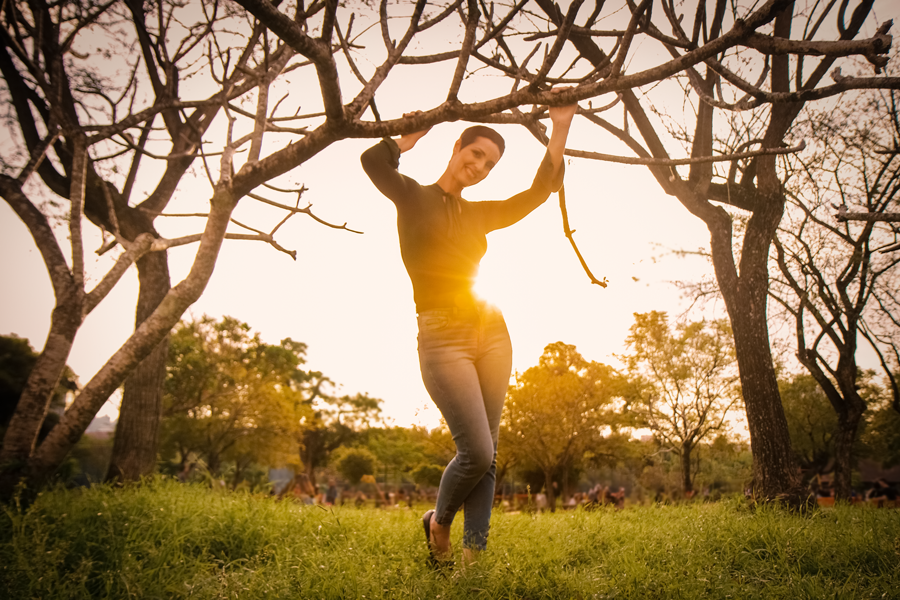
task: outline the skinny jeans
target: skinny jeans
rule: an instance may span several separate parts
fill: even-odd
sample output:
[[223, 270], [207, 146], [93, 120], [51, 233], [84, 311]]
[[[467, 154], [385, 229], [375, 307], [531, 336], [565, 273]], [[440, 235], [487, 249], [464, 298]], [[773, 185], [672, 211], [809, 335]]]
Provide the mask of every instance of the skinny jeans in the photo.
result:
[[500, 420], [512, 367], [512, 349], [506, 325], [500, 310], [484, 302], [477, 302], [473, 308], [426, 309], [418, 314], [418, 350], [422, 375], [425, 387], [447, 423], [456, 446], [457, 453], [447, 466], [441, 478], [434, 517], [440, 525], [449, 526], [460, 508], [464, 508], [463, 547], [475, 550], [485, 550], [495, 489], [496, 453]]

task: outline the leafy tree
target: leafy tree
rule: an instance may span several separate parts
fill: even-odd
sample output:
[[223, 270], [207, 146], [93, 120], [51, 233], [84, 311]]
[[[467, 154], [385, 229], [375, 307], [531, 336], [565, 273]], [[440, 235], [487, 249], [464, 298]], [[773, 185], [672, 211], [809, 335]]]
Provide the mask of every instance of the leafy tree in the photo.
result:
[[[416, 443], [420, 464], [416, 465], [410, 472], [410, 476], [416, 484], [434, 487], [439, 485], [441, 476], [446, 466], [454, 457], [456, 453], [456, 447], [447, 425], [442, 421], [440, 426], [430, 429], [414, 425], [409, 431], [411, 439]], [[505, 472], [502, 460], [502, 454], [498, 454], [497, 474], [496, 478], [498, 487]]]
[[885, 402], [877, 405], [870, 415], [862, 439], [869, 456], [881, 464], [883, 468], [890, 468], [900, 465], [900, 414], [892, 408], [889, 403]]
[[743, 441], [735, 441], [724, 435], [718, 435], [710, 442], [705, 442], [700, 445], [698, 473], [695, 480], [698, 489], [708, 491], [710, 499], [714, 500], [723, 495], [728, 494], [743, 493], [751, 479], [752, 473], [752, 455], [748, 444]]
[[365, 448], [353, 447], [355, 448], [343, 448], [339, 454], [335, 456], [335, 466], [339, 473], [352, 485], [356, 485], [366, 476], [371, 476], [375, 471], [377, 460], [376, 456], [371, 452]]
[[378, 422], [381, 411], [380, 405], [382, 401], [362, 393], [352, 396], [331, 397], [323, 391], [323, 387], [332, 382], [318, 373], [313, 373], [316, 384], [310, 386], [310, 392], [305, 403], [311, 411], [311, 416], [304, 421], [304, 426], [299, 435], [300, 457], [304, 470], [312, 485], [316, 485], [316, 470], [328, 463], [332, 452], [343, 446], [351, 445], [360, 441], [364, 432]]
[[546, 346], [537, 366], [530, 368], [516, 377], [516, 382], [509, 388], [502, 418], [500, 446], [507, 452], [516, 456], [518, 464], [535, 466], [542, 472], [551, 510], [555, 510], [554, 475], [563, 475], [561, 492], [568, 493], [567, 473], [583, 464], [587, 452], [595, 450], [603, 444], [604, 435], [619, 426], [615, 402], [621, 389], [621, 378], [615, 370], [604, 364], [585, 360], [572, 345], [557, 342]]
[[411, 475], [414, 482], [420, 486], [435, 487], [439, 487], [444, 470], [444, 467], [434, 464], [421, 464], [412, 470]]
[[824, 473], [831, 467], [834, 456], [834, 436], [837, 425], [837, 418], [824, 392], [812, 376], [800, 373], [789, 380], [780, 382], [780, 390], [786, 418], [791, 435], [792, 447], [800, 465], [807, 472], [807, 476]]
[[172, 333], [168, 371], [165, 388], [162, 428], [163, 450], [178, 457], [184, 472], [192, 456], [202, 458], [211, 473], [222, 474], [226, 463], [233, 467], [232, 483], [235, 487], [254, 463], [266, 466], [297, 462], [297, 441], [303, 418], [311, 415], [306, 403], [309, 374], [301, 368], [305, 361], [305, 345], [285, 338], [278, 346], [263, 343], [258, 334], [252, 334], [248, 325], [230, 317], [218, 321], [205, 317], [198, 320], [181, 323]]
[[430, 429], [422, 427], [413, 427], [412, 432], [417, 439], [426, 460], [432, 464], [446, 465], [453, 459], [456, 454], [456, 447], [449, 429], [442, 420], [440, 426]]
[[388, 483], [389, 472], [399, 475], [401, 473], [408, 473], [417, 465], [424, 461], [424, 448], [413, 430], [401, 427], [390, 427], [386, 428], [370, 429], [367, 436], [366, 446], [376, 457], [385, 476], [384, 483]]
[[[715, 500], [724, 495], [743, 493], [752, 478], [752, 455], [746, 443], [729, 439], [727, 435], [718, 435], [713, 439], [699, 442], [692, 453], [694, 491], [701, 495], [692, 494], [692, 498], [698, 498]], [[649, 499], [670, 499], [683, 497], [683, 465], [677, 453], [661, 445], [657, 439], [647, 443], [642, 442], [636, 449], [642, 452], [636, 479], [642, 489], [640, 493], [648, 495]]]
[[633, 352], [622, 357], [627, 365], [629, 376], [643, 383], [644, 395], [632, 408], [655, 434], [663, 446], [675, 452], [680, 459], [682, 488], [686, 495], [693, 491], [692, 453], [699, 443], [713, 434], [727, 429], [728, 412], [739, 403], [738, 376], [730, 327], [724, 321], [682, 323], [672, 330], [665, 312], [653, 311], [648, 313], [637, 313], [626, 342]]

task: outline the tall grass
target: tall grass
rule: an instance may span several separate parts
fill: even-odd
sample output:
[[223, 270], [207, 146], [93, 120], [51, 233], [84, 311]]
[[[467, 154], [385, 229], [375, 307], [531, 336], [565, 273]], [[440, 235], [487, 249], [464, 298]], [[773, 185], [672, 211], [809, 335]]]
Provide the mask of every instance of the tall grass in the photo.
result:
[[496, 513], [493, 519], [489, 548], [474, 566], [445, 575], [428, 570], [419, 511], [342, 508], [327, 510], [245, 494], [220, 492], [158, 479], [120, 490], [102, 487], [44, 492], [28, 509], [8, 505], [0, 514], [0, 597], [19, 598], [387, 598], [662, 598], [900, 598], [900, 511], [841, 507], [801, 517], [775, 508], [748, 510], [739, 502], [532, 515]]

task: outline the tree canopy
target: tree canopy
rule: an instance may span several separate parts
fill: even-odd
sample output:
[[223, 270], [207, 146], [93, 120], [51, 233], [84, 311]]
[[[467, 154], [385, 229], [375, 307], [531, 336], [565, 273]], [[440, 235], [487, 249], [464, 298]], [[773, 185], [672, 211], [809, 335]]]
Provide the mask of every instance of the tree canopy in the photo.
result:
[[213, 475], [223, 474], [226, 465], [230, 468], [233, 484], [237, 485], [248, 468], [255, 463], [265, 467], [299, 463], [298, 439], [306, 421], [311, 415], [307, 402], [313, 377], [301, 367], [305, 362], [306, 345], [287, 339], [276, 345], [266, 344], [244, 323], [229, 317], [217, 321], [204, 317], [197, 320], [181, 323], [172, 333], [165, 386], [161, 451], [179, 462], [184, 473], [194, 461], [202, 461]]
[[729, 324], [723, 321], [679, 323], [673, 330], [665, 312], [653, 311], [649, 313], [635, 313], [635, 322], [626, 341], [633, 352], [623, 356], [634, 385], [641, 390], [641, 400], [631, 405], [640, 420], [653, 431], [663, 446], [676, 452], [681, 460], [683, 489], [686, 494], [692, 492], [691, 453], [699, 442], [710, 437], [712, 433], [728, 430], [730, 412], [740, 401], [740, 396], [733, 341]]
[[[501, 444], [503, 452], [512, 455], [520, 466], [526, 463], [538, 468], [544, 475], [545, 485], [551, 508], [555, 509], [555, 498], [559, 492], [567, 492], [566, 475], [574, 468], [583, 467], [590, 454], [602, 452], [605, 437], [613, 433], [620, 424], [617, 402], [623, 389], [622, 377], [610, 366], [584, 359], [573, 346], [557, 342], [546, 346], [538, 364], [517, 375], [515, 383], [509, 387], [501, 423]], [[562, 485], [558, 492], [553, 487], [557, 477]]]

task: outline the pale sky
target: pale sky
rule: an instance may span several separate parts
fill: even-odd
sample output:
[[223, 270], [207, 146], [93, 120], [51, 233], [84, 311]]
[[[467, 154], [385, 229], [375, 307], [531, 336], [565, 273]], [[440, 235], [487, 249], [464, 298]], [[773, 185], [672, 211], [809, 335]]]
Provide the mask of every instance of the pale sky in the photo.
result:
[[[320, 218], [365, 232], [361, 235], [329, 229], [299, 214], [283, 227], [276, 238], [282, 245], [299, 253], [296, 261], [260, 242], [225, 241], [214, 274], [203, 296], [186, 315], [232, 316], [247, 323], [270, 344], [289, 337], [308, 344], [308, 366], [341, 384], [339, 394], [364, 392], [383, 400], [384, 415], [395, 424], [436, 426], [440, 417], [421, 383], [416, 348], [416, 321], [411, 286], [400, 259], [394, 206], [377, 192], [361, 170], [358, 158], [373, 140], [340, 141], [279, 180], [279, 185], [301, 184], [310, 189], [303, 198]], [[706, 227], [661, 190], [646, 168], [569, 159], [566, 178], [569, 216], [576, 238], [596, 277], [610, 280], [606, 289], [590, 284], [562, 231], [557, 195], [517, 225], [488, 235], [489, 250], [481, 266], [478, 290], [503, 310], [513, 342], [515, 371], [535, 365], [545, 345], [558, 341], [574, 344], [587, 359], [619, 365], [613, 354], [625, 352], [624, 341], [634, 313], [660, 309], [678, 315], [687, 305], [670, 281], [698, 279], [711, 271], [702, 259], [665, 256], [668, 249], [695, 249], [709, 245]], [[26, 336], [39, 351], [47, 334], [53, 297], [46, 269], [24, 225], [5, 203], [0, 203], [0, 280], [5, 283], [0, 299], [0, 333]], [[68, 362], [84, 384], [132, 332], [137, 290], [135, 267], [88, 318], [79, 333]], [[507, 141], [507, 152], [487, 180], [462, 194], [470, 201], [503, 199], [528, 187], [544, 148], [520, 127], [497, 126]], [[404, 112], [434, 107], [444, 100], [452, 64], [428, 70], [430, 79], [399, 67], [376, 96], [383, 118], [395, 118]], [[401, 159], [400, 171], [426, 185], [435, 182], [446, 164], [454, 141], [468, 123], [439, 124]], [[632, 154], [594, 126], [576, 116], [568, 147], [628, 155]], [[267, 230], [282, 217], [252, 199], [244, 197], [234, 214], [236, 219]], [[168, 210], [180, 212], [203, 208], [209, 191], [186, 180]], [[463, 83], [462, 101], [487, 97], [485, 90], [509, 90], [508, 79], [475, 77]], [[87, 266], [95, 281], [109, 266], [110, 257], [97, 258], [93, 251], [101, 245], [96, 230], [85, 220]], [[192, 245], [169, 250], [172, 285], [185, 277], [197, 247]], [[201, 230], [202, 220], [157, 220], [157, 227], [167, 238]], [[118, 409], [116, 397], [99, 412], [114, 417]], [[680, 108], [684, 98], [677, 90], [672, 99]], [[145, 190], [157, 180], [147, 171]], [[620, 108], [610, 119], [621, 124]], [[361, 66], [369, 71], [380, 59]]]

